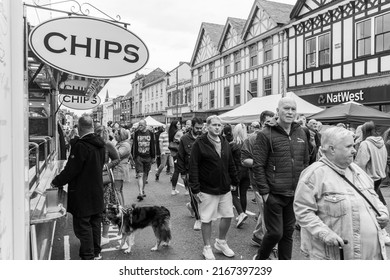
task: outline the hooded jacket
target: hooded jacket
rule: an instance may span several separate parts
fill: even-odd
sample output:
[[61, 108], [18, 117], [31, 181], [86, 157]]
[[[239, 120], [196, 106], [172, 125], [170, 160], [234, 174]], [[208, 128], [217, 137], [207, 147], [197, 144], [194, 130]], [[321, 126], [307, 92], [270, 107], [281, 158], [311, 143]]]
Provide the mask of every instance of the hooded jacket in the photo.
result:
[[192, 147], [190, 158], [189, 171], [189, 186], [194, 194], [201, 192], [213, 195], [222, 195], [228, 193], [230, 190], [230, 185], [237, 186], [238, 182], [237, 173], [228, 141], [224, 137], [220, 136], [221, 142], [221, 156], [219, 156], [213, 145], [207, 137], [207, 133], [206, 133], [196, 139]]
[[355, 163], [361, 168], [375, 181], [386, 177], [387, 151], [384, 142], [383, 138], [379, 136], [370, 136], [360, 143], [358, 151], [355, 159]]
[[296, 123], [292, 123], [290, 132], [289, 134], [281, 127], [276, 123], [268, 125], [261, 131], [257, 135], [253, 151], [253, 158], [254, 162], [252, 170], [254, 175], [254, 179], [260, 194], [263, 195], [270, 193], [292, 197], [294, 193], [301, 171], [309, 165], [309, 158], [308, 142], [305, 131]]
[[196, 138], [193, 137], [191, 130], [189, 130], [180, 140], [178, 153], [177, 158], [177, 165], [178, 171], [181, 175], [185, 175], [188, 173], [189, 169], [189, 164], [192, 147], [196, 139]]
[[102, 213], [104, 209], [103, 194], [103, 185], [102, 172], [105, 159], [105, 143], [100, 137], [95, 134], [88, 134], [74, 141], [67, 163], [63, 171], [53, 179], [52, 184], [56, 186], [62, 186], [68, 184], [68, 204], [67, 211], [78, 217], [85, 217], [97, 214]]

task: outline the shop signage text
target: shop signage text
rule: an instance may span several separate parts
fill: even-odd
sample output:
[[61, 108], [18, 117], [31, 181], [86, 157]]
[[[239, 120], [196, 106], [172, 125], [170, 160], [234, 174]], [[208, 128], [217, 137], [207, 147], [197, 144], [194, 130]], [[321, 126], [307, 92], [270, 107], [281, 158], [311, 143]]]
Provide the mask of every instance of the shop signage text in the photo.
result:
[[327, 103], [329, 104], [338, 103], [342, 103], [346, 102], [353, 101], [357, 102], [364, 101], [364, 92], [361, 90], [357, 92], [345, 91], [344, 91], [336, 93], [332, 93], [322, 94], [319, 96], [318, 101], [319, 104], [323, 104]]
[[88, 98], [84, 96], [74, 95], [65, 95], [61, 94], [59, 97], [59, 101], [60, 101], [62, 105], [66, 106], [66, 107], [78, 110], [86, 110], [91, 109], [97, 106], [101, 103], [101, 100], [99, 96], [95, 96], [94, 98]]
[[42, 60], [53, 67], [66, 72], [81, 76], [96, 78], [108, 78], [124, 76], [135, 72], [142, 68], [147, 62], [149, 55], [147, 47], [140, 38], [128, 30], [111, 22], [99, 19], [87, 17], [64, 17], [50, 20], [43, 23], [35, 27], [30, 33], [29, 42], [32, 51]]

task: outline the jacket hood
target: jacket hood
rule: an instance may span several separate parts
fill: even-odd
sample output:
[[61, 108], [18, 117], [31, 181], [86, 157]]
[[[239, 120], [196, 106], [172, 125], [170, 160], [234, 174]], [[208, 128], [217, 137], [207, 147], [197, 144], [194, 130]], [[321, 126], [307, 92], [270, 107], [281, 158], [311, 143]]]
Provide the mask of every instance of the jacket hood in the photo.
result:
[[78, 140], [89, 144], [94, 146], [98, 148], [104, 148], [105, 146], [105, 142], [98, 136], [96, 134], [92, 133], [93, 134], [89, 134], [79, 139]]
[[384, 145], [384, 141], [382, 137], [378, 136], [371, 136], [367, 138], [366, 139], [366, 140], [374, 145], [379, 149], [383, 147]]

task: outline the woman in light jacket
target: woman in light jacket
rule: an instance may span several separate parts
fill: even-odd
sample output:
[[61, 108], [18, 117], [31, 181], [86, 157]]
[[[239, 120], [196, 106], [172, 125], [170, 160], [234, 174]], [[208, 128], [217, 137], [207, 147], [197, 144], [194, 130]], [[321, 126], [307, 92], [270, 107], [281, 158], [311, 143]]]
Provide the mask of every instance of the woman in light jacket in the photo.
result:
[[115, 187], [117, 191], [119, 198], [120, 205], [124, 205], [123, 186], [124, 182], [130, 182], [130, 172], [128, 164], [129, 158], [131, 153], [131, 149], [130, 144], [128, 138], [128, 132], [125, 128], [120, 128], [115, 131], [114, 137], [117, 142], [116, 147], [118, 151], [120, 159], [119, 163], [113, 170], [115, 181]]

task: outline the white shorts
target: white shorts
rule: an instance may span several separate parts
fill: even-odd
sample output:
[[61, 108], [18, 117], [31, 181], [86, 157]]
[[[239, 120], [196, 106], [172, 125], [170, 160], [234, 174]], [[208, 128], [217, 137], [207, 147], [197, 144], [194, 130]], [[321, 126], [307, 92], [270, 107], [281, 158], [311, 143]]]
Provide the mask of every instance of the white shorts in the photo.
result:
[[205, 193], [200, 192], [199, 195], [201, 202], [198, 207], [199, 207], [199, 211], [201, 222], [206, 223], [217, 220], [219, 218], [233, 218], [234, 216], [233, 210], [232, 195], [230, 191], [223, 195], [213, 195]]

